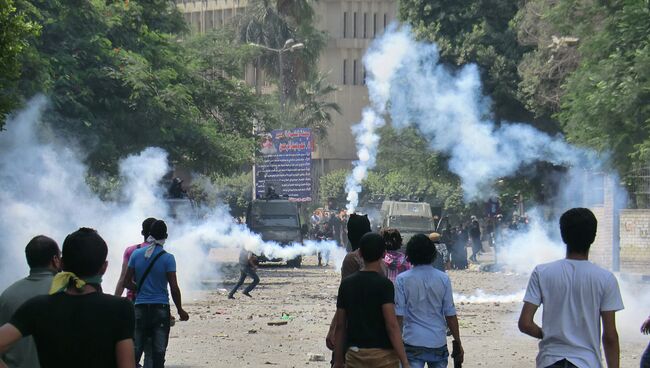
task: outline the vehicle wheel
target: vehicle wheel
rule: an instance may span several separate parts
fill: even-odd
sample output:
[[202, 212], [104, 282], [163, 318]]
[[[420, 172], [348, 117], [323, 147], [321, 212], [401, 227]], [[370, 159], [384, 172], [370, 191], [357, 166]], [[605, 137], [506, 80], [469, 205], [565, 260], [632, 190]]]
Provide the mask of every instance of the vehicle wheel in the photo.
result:
[[292, 260], [287, 261], [287, 266], [295, 268], [299, 268], [301, 267], [301, 263], [302, 259], [300, 256]]

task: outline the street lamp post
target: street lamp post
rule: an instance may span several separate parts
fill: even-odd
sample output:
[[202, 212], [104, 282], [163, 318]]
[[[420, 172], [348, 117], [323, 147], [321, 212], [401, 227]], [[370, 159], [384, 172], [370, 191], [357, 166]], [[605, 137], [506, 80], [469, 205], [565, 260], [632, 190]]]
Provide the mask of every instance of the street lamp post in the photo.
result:
[[249, 45], [253, 46], [269, 51], [274, 52], [278, 54], [279, 72], [279, 79], [280, 99], [281, 109], [284, 111], [286, 99], [285, 92], [284, 80], [283, 61], [283, 53], [288, 52], [292, 52], [300, 50], [305, 47], [303, 43], [297, 42], [293, 39], [289, 39], [285, 41], [284, 46], [280, 49], [271, 48], [266, 46], [254, 43], [249, 43]]

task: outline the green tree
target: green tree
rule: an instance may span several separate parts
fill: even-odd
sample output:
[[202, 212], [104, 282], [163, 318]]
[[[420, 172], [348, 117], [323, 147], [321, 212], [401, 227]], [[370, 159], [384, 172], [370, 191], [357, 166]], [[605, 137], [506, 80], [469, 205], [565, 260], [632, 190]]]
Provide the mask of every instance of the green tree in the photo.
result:
[[516, 34], [510, 26], [510, 22], [518, 11], [517, 2], [506, 0], [404, 0], [399, 2], [399, 18], [410, 25], [418, 38], [437, 43], [442, 61], [450, 65], [460, 66], [469, 63], [475, 63], [479, 66], [485, 94], [494, 100], [494, 112], [497, 118], [515, 121], [523, 121], [529, 119], [529, 114], [519, 100], [517, 94], [519, 78], [517, 72], [517, 67], [525, 50], [517, 44]]
[[310, 127], [319, 139], [325, 139], [327, 135], [327, 128], [332, 127], [333, 120], [332, 113], [342, 114], [340, 106], [334, 102], [328, 101], [328, 97], [338, 89], [336, 87], [328, 83], [326, 75], [318, 74], [317, 75], [302, 83], [298, 86], [297, 95], [295, 101], [290, 108], [292, 117], [297, 127]]
[[[6, 114], [16, 107], [18, 102], [17, 83], [19, 79], [21, 70], [21, 56], [25, 51], [28, 46], [28, 39], [39, 34], [40, 26], [36, 23], [29, 20], [24, 11], [18, 9], [14, 0], [0, 0], [0, 130], [4, 127]], [[26, 4], [21, 4], [24, 8]]]

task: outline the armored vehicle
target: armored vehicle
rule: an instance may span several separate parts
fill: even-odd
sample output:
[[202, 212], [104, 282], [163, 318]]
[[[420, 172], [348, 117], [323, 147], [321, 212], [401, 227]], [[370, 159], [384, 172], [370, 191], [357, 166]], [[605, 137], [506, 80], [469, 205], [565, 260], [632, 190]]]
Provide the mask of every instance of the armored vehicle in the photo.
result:
[[425, 202], [414, 202], [386, 200], [382, 203], [380, 212], [382, 221], [382, 228], [395, 228], [399, 230], [402, 236], [404, 246], [412, 236], [419, 233], [428, 234], [435, 231], [436, 225], [433, 220], [431, 208], [430, 204]]
[[[285, 199], [258, 199], [252, 201], [248, 207], [246, 217], [246, 224], [250, 230], [261, 235], [263, 241], [274, 241], [284, 246], [294, 243], [302, 243], [304, 232], [301, 225], [298, 204]], [[287, 265], [294, 267], [300, 267], [301, 263], [301, 256], [287, 261]], [[270, 261], [271, 262], [277, 262], [281, 259], [269, 259], [265, 255], [261, 254], [257, 256], [260, 262]]]

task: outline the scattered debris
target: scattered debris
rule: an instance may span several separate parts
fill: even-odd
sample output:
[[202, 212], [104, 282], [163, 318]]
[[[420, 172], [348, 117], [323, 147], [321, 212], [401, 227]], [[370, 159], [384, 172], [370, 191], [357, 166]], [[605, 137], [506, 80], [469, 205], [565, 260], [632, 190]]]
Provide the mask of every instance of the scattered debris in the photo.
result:
[[325, 355], [319, 354], [311, 354], [310, 352], [309, 357], [309, 361], [313, 362], [317, 362], [324, 361], [326, 360], [324, 356]]
[[268, 322], [267, 325], [272, 326], [276, 326], [287, 325], [288, 323], [288, 321], [270, 321], [272, 322]]

